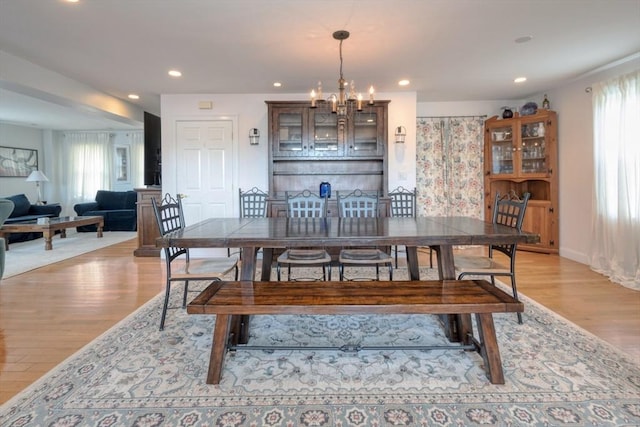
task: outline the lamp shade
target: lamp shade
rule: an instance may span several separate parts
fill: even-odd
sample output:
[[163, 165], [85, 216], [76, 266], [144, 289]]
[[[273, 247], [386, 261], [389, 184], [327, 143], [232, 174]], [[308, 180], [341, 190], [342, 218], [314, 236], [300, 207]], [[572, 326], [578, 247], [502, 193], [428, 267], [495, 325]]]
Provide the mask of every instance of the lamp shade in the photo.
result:
[[48, 182], [49, 180], [42, 172], [38, 170], [35, 170], [31, 172], [31, 173], [26, 180], [26, 181], [31, 182]]

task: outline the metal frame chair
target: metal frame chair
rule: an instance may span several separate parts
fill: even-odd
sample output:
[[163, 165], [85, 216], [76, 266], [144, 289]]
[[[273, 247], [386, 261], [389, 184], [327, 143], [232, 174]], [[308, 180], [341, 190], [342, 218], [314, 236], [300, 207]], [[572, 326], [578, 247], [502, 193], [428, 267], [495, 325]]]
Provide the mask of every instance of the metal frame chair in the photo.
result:
[[[237, 256], [225, 257], [216, 257], [200, 259], [191, 259], [188, 248], [173, 246], [164, 248], [164, 260], [166, 268], [166, 289], [159, 330], [163, 330], [170, 296], [172, 282], [185, 282], [184, 288], [182, 308], [186, 307], [189, 282], [195, 280], [222, 280], [220, 278], [235, 268], [237, 281], [238, 272], [237, 268], [238, 260]], [[180, 194], [174, 199], [170, 194], [166, 194], [159, 205], [155, 198], [151, 199], [153, 209], [161, 237], [185, 228], [185, 223]]]
[[[241, 218], [255, 218], [266, 217], [268, 212], [268, 194], [254, 186], [253, 188], [244, 192], [239, 187], [239, 214]], [[242, 254], [240, 249], [234, 249], [228, 248], [227, 252], [228, 256], [237, 255], [242, 259]]]
[[256, 187], [254, 187], [249, 190], [243, 192], [241, 188], [239, 190], [239, 212], [241, 218], [252, 218], [267, 217], [268, 198], [268, 194]]
[[[336, 191], [339, 217], [341, 218], [341, 227], [348, 227], [348, 218], [374, 218], [378, 217], [379, 196], [377, 192], [373, 193], [368, 193], [358, 189], [348, 194], [343, 195]], [[344, 269], [345, 265], [376, 266], [376, 280], [379, 280], [379, 269], [380, 265], [388, 265], [389, 271], [389, 280], [393, 280], [393, 258], [387, 253], [377, 248], [372, 248], [346, 248], [341, 250], [338, 258], [339, 264], [340, 281], [344, 280]]]
[[[495, 286], [495, 276], [505, 276], [510, 278], [514, 298], [518, 299], [515, 267], [517, 243], [505, 245], [488, 245], [488, 256], [455, 255], [455, 268], [459, 272], [458, 279], [471, 275], [479, 275], [490, 276], [491, 283]], [[494, 205], [492, 223], [505, 225], [521, 231], [527, 205], [531, 194], [525, 192], [521, 199], [513, 190], [501, 197], [500, 192], [496, 194]], [[509, 266], [505, 266], [494, 259], [494, 251], [500, 252], [509, 258]], [[517, 313], [519, 324], [523, 323], [521, 313]]]
[[[285, 197], [287, 204], [287, 227], [295, 227], [298, 233], [302, 232], [302, 229], [309, 226], [308, 218], [325, 218], [327, 211], [327, 198], [310, 192], [309, 190], [304, 190], [303, 192], [292, 195], [285, 191]], [[277, 281], [281, 281], [281, 265], [287, 265], [287, 280], [291, 280], [291, 266], [313, 266], [322, 265], [323, 273], [323, 281], [331, 280], [331, 257], [327, 251], [323, 248], [297, 248], [295, 249], [288, 249], [279, 256], [276, 263]]]
[[[410, 217], [415, 218], [417, 213], [416, 202], [417, 193], [415, 187], [412, 191], [400, 186], [388, 193], [391, 203], [390, 208], [392, 217]], [[398, 252], [400, 251], [397, 245], [392, 247], [392, 251], [395, 259], [395, 268], [398, 269]], [[430, 268], [433, 268], [433, 249], [429, 247], [429, 254]]]

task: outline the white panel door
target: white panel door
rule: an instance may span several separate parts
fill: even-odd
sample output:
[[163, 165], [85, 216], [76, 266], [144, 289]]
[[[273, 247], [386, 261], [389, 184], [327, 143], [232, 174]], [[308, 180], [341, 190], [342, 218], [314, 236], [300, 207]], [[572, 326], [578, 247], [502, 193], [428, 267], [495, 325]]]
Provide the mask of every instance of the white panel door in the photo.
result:
[[177, 160], [177, 192], [186, 196], [183, 201], [186, 225], [190, 225], [210, 217], [233, 217], [233, 149], [232, 120], [217, 120], [205, 121], [197, 120], [195, 121], [176, 121]]

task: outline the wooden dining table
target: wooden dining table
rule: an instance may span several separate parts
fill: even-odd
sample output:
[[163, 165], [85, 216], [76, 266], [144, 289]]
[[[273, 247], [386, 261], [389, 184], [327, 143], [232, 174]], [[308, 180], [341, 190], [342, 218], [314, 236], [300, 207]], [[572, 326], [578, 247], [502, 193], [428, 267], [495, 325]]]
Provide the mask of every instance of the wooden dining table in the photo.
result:
[[[454, 246], [523, 243], [535, 243], [540, 239], [537, 234], [531, 233], [469, 217], [434, 217], [409, 218], [391, 217], [365, 218], [291, 218], [277, 217], [255, 218], [211, 218], [189, 226], [182, 230], [157, 239], [156, 243], [158, 247], [176, 246], [190, 248], [242, 248], [242, 257], [240, 281], [253, 281], [256, 275], [258, 250], [262, 249], [261, 281], [269, 281], [275, 251], [281, 248], [312, 247], [340, 248], [345, 247], [372, 246], [384, 247], [402, 245], [406, 247], [407, 265], [410, 280], [420, 280], [417, 248], [427, 246], [436, 250], [439, 279], [456, 279], [453, 250]], [[234, 325], [238, 331], [235, 340], [240, 343], [246, 343], [248, 336], [249, 318], [235, 319]], [[456, 335], [456, 318], [451, 317], [444, 322], [445, 332], [450, 339], [460, 341], [465, 338]]]

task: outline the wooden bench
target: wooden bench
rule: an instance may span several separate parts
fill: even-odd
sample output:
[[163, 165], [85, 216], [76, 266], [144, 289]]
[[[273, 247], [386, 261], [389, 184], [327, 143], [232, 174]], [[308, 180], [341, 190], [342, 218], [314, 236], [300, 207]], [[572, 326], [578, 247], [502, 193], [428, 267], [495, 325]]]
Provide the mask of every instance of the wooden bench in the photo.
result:
[[[207, 378], [207, 384], [219, 384], [225, 355], [229, 344], [232, 317], [240, 315], [287, 314], [344, 315], [357, 314], [456, 314], [465, 319], [461, 323], [466, 341], [474, 343], [471, 348], [477, 349], [483, 357], [488, 377], [493, 384], [504, 384], [504, 378], [492, 314], [500, 312], [520, 312], [524, 310], [523, 304], [485, 280], [427, 280], [421, 281], [294, 282], [256, 282], [248, 281], [214, 282], [192, 301], [187, 308], [188, 314], [216, 314], [216, 319]], [[469, 314], [476, 314], [479, 337], [474, 338]]]

